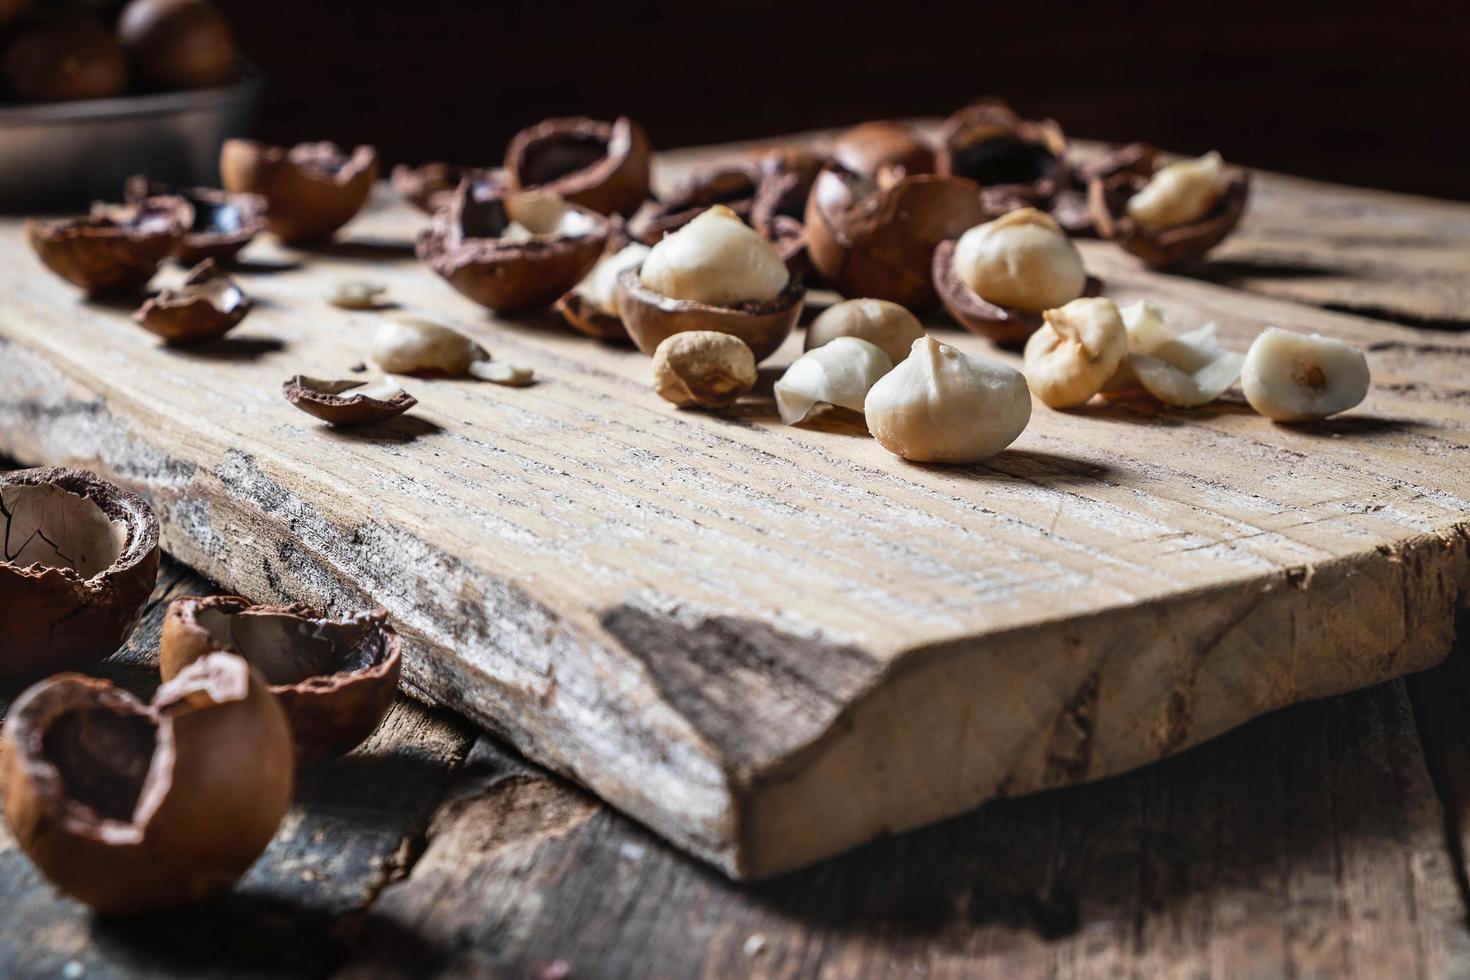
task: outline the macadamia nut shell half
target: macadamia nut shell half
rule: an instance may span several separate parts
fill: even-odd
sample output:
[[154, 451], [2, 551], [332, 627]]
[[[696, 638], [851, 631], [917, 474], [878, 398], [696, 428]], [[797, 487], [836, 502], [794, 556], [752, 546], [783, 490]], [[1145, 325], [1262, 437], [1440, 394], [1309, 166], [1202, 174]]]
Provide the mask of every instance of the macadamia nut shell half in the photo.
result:
[[984, 99], [958, 110], [947, 119], [941, 131], [941, 142], [936, 171], [942, 175], [967, 177], [981, 185], [991, 212], [997, 215], [1021, 206], [1046, 207], [1068, 182], [1067, 142], [1060, 126], [1052, 120], [1023, 120], [1000, 99]]
[[194, 187], [174, 189], [141, 176], [134, 176], [126, 183], [126, 198], [131, 204], [152, 197], [172, 195], [184, 198], [193, 208], [191, 223], [183, 234], [174, 258], [181, 265], [192, 266], [210, 258], [222, 263], [231, 260], [266, 228], [266, 200], [258, 194], [234, 193], [214, 188]]
[[401, 414], [417, 404], [417, 399], [392, 383], [369, 384], [361, 380], [331, 380], [295, 375], [283, 384], [283, 396], [296, 408], [332, 425], [347, 427], [381, 422]]
[[190, 271], [182, 288], [163, 290], [146, 301], [132, 316], [136, 322], [172, 345], [199, 343], [220, 337], [239, 324], [253, 308], [253, 303], [233, 279], [217, 267], [213, 259], [206, 259]]
[[553, 192], [572, 203], [605, 215], [631, 216], [650, 195], [651, 146], [641, 126], [624, 116], [609, 123], [584, 117], [551, 118], [518, 132], [507, 147], [504, 164], [511, 189], [538, 187]]
[[223, 185], [228, 192], [260, 194], [267, 202], [267, 225], [286, 244], [327, 240], [357, 215], [368, 199], [379, 172], [375, 148], [360, 145], [349, 155], [330, 143], [302, 143], [288, 149], [242, 139], [229, 139], [222, 145], [220, 165]]
[[697, 330], [714, 331], [735, 335], [748, 345], [759, 363], [778, 349], [798, 322], [805, 298], [805, 288], [792, 280], [775, 299], [765, 303], [747, 303], [732, 307], [715, 306], [693, 301], [673, 300], [644, 286], [639, 277], [640, 266], [624, 270], [618, 277], [618, 306], [621, 318], [631, 338], [641, 351], [651, 356], [663, 340], [677, 333]]
[[143, 199], [120, 207], [95, 206], [88, 217], [57, 220], [28, 220], [26, 226], [29, 243], [41, 262], [56, 275], [91, 294], [139, 290], [148, 283], [165, 260], [176, 251], [193, 218], [193, 208], [181, 197], [166, 196]]
[[140, 498], [85, 471], [49, 467], [0, 474], [0, 607], [0, 623], [4, 623], [4, 642], [0, 646], [0, 680], [25, 679], [88, 665], [112, 654], [131, 634], [155, 585], [159, 564], [158, 525], [152, 510]]

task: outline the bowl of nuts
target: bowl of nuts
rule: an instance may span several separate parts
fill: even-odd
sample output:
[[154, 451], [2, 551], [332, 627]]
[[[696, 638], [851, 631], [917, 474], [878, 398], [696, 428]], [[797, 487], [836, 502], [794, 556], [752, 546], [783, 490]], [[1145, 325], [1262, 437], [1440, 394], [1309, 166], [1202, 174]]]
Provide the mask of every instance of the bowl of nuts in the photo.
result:
[[114, 199], [129, 174], [147, 173], [156, 180], [179, 185], [216, 185], [220, 144], [244, 131], [261, 89], [260, 78], [241, 61], [228, 23], [207, 0], [132, 0], [111, 20], [97, 14], [98, 4], [0, 4], [0, 212], [74, 207], [95, 199]]

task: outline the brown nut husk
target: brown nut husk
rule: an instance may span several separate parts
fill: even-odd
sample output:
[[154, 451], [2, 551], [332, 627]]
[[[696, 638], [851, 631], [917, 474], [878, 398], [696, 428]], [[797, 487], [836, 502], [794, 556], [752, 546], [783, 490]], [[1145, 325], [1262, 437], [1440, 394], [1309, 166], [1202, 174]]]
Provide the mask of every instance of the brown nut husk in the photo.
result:
[[574, 290], [567, 290], [554, 304], [557, 311], [573, 328], [586, 335], [600, 340], [628, 340], [628, 334], [620, 317], [600, 310], [584, 296]]
[[351, 612], [337, 619], [318, 615], [304, 605], [264, 606], [233, 596], [175, 598], [166, 614], [160, 642], [160, 671], [165, 680], [184, 674], [193, 664], [221, 650], [244, 658], [271, 686], [289, 720], [297, 757], [302, 762], [320, 761], [346, 754], [370, 737], [396, 698], [401, 670], [401, 643], [382, 610]]
[[924, 175], [877, 183], [847, 169], [828, 167], [819, 175], [807, 204], [805, 227], [806, 251], [816, 272], [844, 296], [886, 299], [918, 312], [933, 306], [937, 300], [930, 268], [936, 246], [987, 219], [977, 184], [964, 178]]
[[4, 643], [0, 647], [0, 680], [28, 679], [63, 670], [80, 668], [113, 654], [132, 632], [155, 585], [159, 566], [158, 523], [149, 506], [138, 497], [85, 471], [60, 468], [38, 468], [0, 474], [0, 543], [0, 623], [4, 623]]
[[4, 726], [3, 778], [6, 819], [19, 845], [54, 886], [105, 915], [134, 915], [185, 906], [230, 888], [264, 851], [289, 808], [295, 772], [286, 715], [263, 681], [240, 657], [215, 653], [161, 687], [148, 706], [108, 682], [66, 673], [34, 685], [16, 701]]
[[[932, 264], [932, 272], [934, 287], [946, 311], [962, 326], [971, 332], [986, 337], [999, 344], [1014, 345], [1022, 343], [1044, 323], [1043, 313], [1000, 306], [985, 300], [960, 279], [954, 268], [955, 241], [947, 240], [936, 248]], [[1096, 277], [1089, 275], [1081, 296], [1092, 297], [1101, 295], [1104, 283]]]
[[1230, 178], [1222, 195], [1207, 214], [1197, 220], [1157, 230], [1143, 228], [1127, 214], [1128, 202], [1147, 182], [1161, 163], [1157, 149], [1143, 144], [1131, 144], [1114, 153], [1101, 165], [1089, 183], [1089, 205], [1099, 235], [1117, 244], [1152, 268], [1165, 268], [1202, 256], [1225, 239], [1240, 222], [1249, 200], [1250, 172], [1232, 166]]
[[283, 383], [283, 396], [297, 408], [332, 425], [346, 427], [376, 423], [401, 414], [417, 404], [417, 400], [397, 385], [386, 381], [373, 384], [357, 379], [329, 380], [296, 375]]
[[226, 140], [221, 151], [220, 167], [223, 185], [229, 192], [260, 194], [267, 202], [267, 227], [284, 242], [293, 243], [326, 240], [350, 221], [366, 204], [378, 174], [377, 153], [371, 146], [359, 146], [349, 155], [330, 142], [302, 143], [288, 149], [242, 139]]
[[137, 75], [153, 87], [169, 90], [193, 89], [223, 85], [236, 78], [238, 53], [230, 26], [220, 12], [206, 0], [132, 0], [122, 12], [117, 22], [117, 35]]
[[253, 308], [253, 302], [230, 276], [218, 267], [213, 259], [206, 259], [191, 269], [181, 288], [163, 290], [146, 301], [133, 315], [134, 321], [172, 345], [204, 342], [220, 337], [238, 325]]
[[861, 123], [839, 134], [830, 151], [831, 160], [842, 168], [875, 179], [884, 171], [893, 171], [895, 176], [929, 174], [935, 171], [937, 163], [933, 150], [902, 123], [884, 120]]
[[[468, 181], [457, 191], [450, 204], [435, 215], [430, 227], [420, 234], [416, 248], [418, 257], [462, 294], [494, 311], [510, 312], [547, 306], [580, 281], [601, 256], [612, 230], [609, 221], [595, 211], [571, 205], [544, 191], [478, 192]], [[525, 227], [533, 237], [507, 237], [513, 225], [521, 224], [517, 213], [539, 211], [546, 201], [567, 206], [556, 227]], [[576, 216], [583, 233], [569, 234], [564, 230], [568, 215]]]
[[692, 331], [714, 331], [733, 335], [745, 342], [758, 362], [774, 353], [798, 322], [805, 298], [805, 290], [797, 280], [791, 280], [777, 298], [768, 302], [754, 302], [728, 308], [698, 302], [671, 299], [645, 287], [639, 277], [639, 266], [622, 271], [618, 278], [618, 309], [628, 334], [641, 351], [651, 356], [665, 339], [677, 333]]
[[508, 182], [505, 173], [501, 168], [485, 169], [440, 162], [429, 162], [416, 167], [401, 164], [394, 167], [390, 177], [393, 190], [408, 203], [423, 212], [431, 214], [448, 204], [460, 184], [469, 179], [487, 190], [504, 188]]
[[519, 132], [508, 145], [504, 165], [511, 189], [544, 188], [574, 204], [607, 215], [631, 216], [650, 195], [650, 170], [651, 146], [641, 126], [624, 116], [608, 123], [584, 117], [551, 118]]
[[980, 185], [990, 215], [997, 216], [1023, 206], [1047, 207], [1067, 183], [1068, 168], [1066, 139], [1059, 125], [1051, 120], [1023, 120], [1004, 101], [995, 98], [978, 100], [952, 114], [942, 127], [937, 166], [939, 174], [969, 178]]
[[628, 221], [628, 232], [635, 240], [651, 246], [670, 233], [677, 230], [714, 205], [724, 205], [744, 220], [749, 218], [759, 184], [759, 176], [754, 167], [741, 165], [723, 167], [693, 176], [668, 195], [658, 200], [647, 200]]
[[93, 18], [64, 13], [56, 16], [45, 16], [17, 28], [15, 36], [9, 40], [0, 59], [0, 77], [8, 94], [18, 101], [65, 101], [108, 98], [122, 94], [128, 85], [128, 68], [122, 49], [110, 31]]
[[130, 204], [157, 196], [177, 196], [188, 202], [193, 210], [191, 223], [184, 233], [174, 258], [181, 264], [192, 267], [207, 259], [229, 262], [265, 228], [266, 200], [258, 194], [234, 193], [214, 188], [174, 188], [137, 175], [126, 181], [125, 198]]
[[87, 217], [53, 220], [28, 219], [26, 226], [29, 243], [48, 270], [91, 294], [138, 290], [148, 283], [162, 264], [176, 250], [193, 218], [192, 207], [180, 197], [165, 196], [147, 198], [121, 206], [95, 205]]

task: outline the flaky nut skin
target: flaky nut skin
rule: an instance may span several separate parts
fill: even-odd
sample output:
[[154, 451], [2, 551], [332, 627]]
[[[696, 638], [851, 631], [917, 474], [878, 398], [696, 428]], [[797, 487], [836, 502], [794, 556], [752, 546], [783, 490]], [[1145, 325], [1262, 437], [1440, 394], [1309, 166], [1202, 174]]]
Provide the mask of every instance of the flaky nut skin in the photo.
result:
[[655, 391], [666, 400], [681, 407], [721, 408], [732, 404], [754, 386], [758, 377], [755, 358], [748, 345], [737, 337], [714, 331], [691, 331], [670, 336], [658, 345], [653, 354], [653, 374]]
[[[158, 522], [148, 505], [138, 497], [85, 471], [43, 467], [0, 474], [0, 501], [15, 501], [6, 491], [16, 487], [52, 485], [92, 501], [111, 519], [122, 522], [127, 530], [121, 555], [104, 571], [84, 580], [72, 569], [34, 565], [23, 567], [0, 560], [0, 623], [4, 623], [3, 644], [0, 648], [0, 682], [29, 679], [64, 670], [78, 669], [111, 655], [130, 635], [152, 593], [160, 564]], [[8, 525], [8, 518], [0, 516], [0, 524]]]
[[[58, 675], [26, 691], [13, 707], [4, 729], [3, 774], [6, 818], [20, 847], [55, 886], [104, 915], [135, 915], [192, 904], [231, 887], [265, 849], [289, 808], [295, 772], [286, 715], [261, 678], [237, 657], [216, 654], [160, 688], [150, 706], [105, 682], [73, 674]], [[55, 753], [59, 724], [69, 717], [97, 712], [129, 719], [138, 727], [153, 725], [152, 746], [132, 745], [132, 751], [93, 752], [80, 766], [106, 765], [146, 772], [130, 816], [107, 817], [71, 796]]]
[[[631, 216], [650, 195], [651, 146], [641, 126], [624, 116], [608, 123], [583, 117], [551, 118], [517, 133], [507, 148], [504, 165], [511, 189], [539, 187], [557, 194], [569, 202], [605, 215]], [[569, 169], [562, 154], [574, 147], [601, 144], [601, 156], [583, 162], [574, 160]]]
[[297, 760], [305, 764], [325, 761], [350, 752], [369, 737], [385, 717], [397, 694], [401, 671], [401, 640], [389, 625], [383, 610], [349, 614], [339, 619], [321, 616], [303, 605], [257, 606], [235, 596], [182, 597], [172, 602], [165, 617], [160, 643], [160, 674], [166, 680], [178, 676], [196, 662], [222, 650], [258, 662], [278, 653], [235, 643], [219, 644], [200, 623], [200, 612], [211, 610], [228, 615], [248, 614], [278, 616], [293, 624], [296, 630], [336, 636], [342, 643], [366, 650], [368, 663], [269, 685], [272, 693], [279, 699], [289, 721]]
[[903, 124], [891, 121], [873, 121], [859, 124], [838, 135], [829, 154], [833, 160], [850, 170], [873, 178], [886, 169], [897, 169], [908, 175], [933, 173], [936, 168], [936, 157], [934, 151], [917, 137]]
[[214, 6], [204, 0], [133, 0], [120, 15], [117, 28], [118, 37], [138, 74], [149, 83], [160, 88], [172, 90], [192, 89], [223, 85], [235, 78], [237, 52], [233, 34], [226, 20]]
[[91, 18], [67, 14], [43, 19], [17, 29], [18, 33], [5, 47], [0, 69], [6, 92], [19, 101], [64, 101], [107, 98], [119, 95], [128, 87], [128, 69], [122, 50], [110, 32]]
[[289, 149], [242, 139], [226, 140], [221, 151], [220, 167], [223, 186], [229, 192], [260, 194], [267, 202], [267, 227], [286, 244], [328, 240], [363, 209], [378, 175], [377, 153], [372, 147], [359, 146], [348, 156], [329, 143], [300, 144]]

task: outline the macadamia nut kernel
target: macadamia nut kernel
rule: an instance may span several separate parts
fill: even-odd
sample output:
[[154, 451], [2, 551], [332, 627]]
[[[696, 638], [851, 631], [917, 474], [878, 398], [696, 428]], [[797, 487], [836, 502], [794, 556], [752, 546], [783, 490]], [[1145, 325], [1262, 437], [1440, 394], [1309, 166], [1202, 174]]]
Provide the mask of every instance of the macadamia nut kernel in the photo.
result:
[[915, 341], [909, 356], [873, 385], [863, 406], [870, 432], [884, 449], [915, 462], [968, 463], [986, 459], [1004, 450], [1023, 432], [1031, 416], [1031, 399], [1024, 376], [1005, 364], [970, 355], [927, 336]]
[[1229, 182], [1224, 162], [1218, 152], [1211, 152], [1199, 158], [1176, 162], [1158, 170], [1138, 192], [1129, 199], [1126, 209], [1128, 215], [1144, 229], [1159, 230], [1192, 222], [1206, 215], [1223, 195]]
[[1289, 422], [1318, 420], [1354, 407], [1365, 398], [1369, 388], [1370, 372], [1363, 352], [1337, 339], [1314, 334], [1306, 335], [1270, 327], [1255, 339], [1245, 357], [1241, 375], [1242, 389], [1251, 408], [1277, 422]]
[[1031, 391], [1045, 404], [1053, 408], [1066, 408], [1081, 405], [1097, 394], [1114, 374], [1127, 352], [1127, 332], [1117, 306], [1110, 300], [1102, 298], [1084, 298], [1075, 300], [1058, 309], [1044, 311], [1044, 325], [1028, 339], [1024, 352], [1024, 372]]
[[487, 358], [485, 352], [476, 342], [447, 326], [423, 318], [406, 316], [385, 319], [374, 334], [371, 351], [373, 359], [384, 372], [411, 374], [426, 371], [436, 371], [453, 376], [464, 375], [473, 362]]
[[893, 368], [893, 361], [882, 349], [867, 340], [845, 336], [836, 338], [822, 346], [806, 352], [792, 364], [773, 387], [781, 420], [788, 426], [803, 421], [820, 405], [830, 404], [861, 412], [866, 398], [873, 385]]
[[741, 221], [731, 209], [717, 204], [653, 246], [641, 268], [640, 279], [645, 287], [667, 298], [719, 306], [733, 306], [747, 302], [768, 302], [777, 299], [789, 282], [789, 273], [778, 249], [769, 241]]
[[749, 346], [738, 337], [717, 331], [688, 331], [671, 335], [658, 345], [653, 356], [654, 388], [665, 400], [682, 407], [720, 408], [730, 405], [754, 386], [758, 377], [755, 358]]
[[805, 339], [805, 350], [809, 351], [823, 346], [840, 337], [853, 337], [867, 341], [879, 347], [895, 365], [909, 355], [914, 341], [924, 336], [924, 330], [918, 318], [899, 304], [880, 299], [858, 298], [837, 303], [822, 312], [808, 328]]
[[573, 291], [579, 293], [596, 311], [612, 316], [618, 316], [616, 300], [617, 277], [623, 270], [635, 267], [644, 262], [651, 251], [648, 246], [636, 242], [627, 245], [614, 254], [604, 256], [584, 279], [575, 286]]
[[1240, 376], [1244, 355], [1227, 350], [1218, 342], [1215, 323], [1207, 323], [1199, 328], [1166, 340], [1153, 346], [1147, 353], [1129, 353], [1126, 361], [1140, 385], [1163, 404], [1179, 407], [1196, 407], [1216, 400], [1232, 386]]
[[1052, 217], [1034, 208], [1022, 208], [964, 232], [954, 248], [954, 271], [962, 282], [983, 299], [998, 306], [1036, 313], [1060, 306], [1082, 295], [1086, 285], [1086, 275], [1079, 251]]

